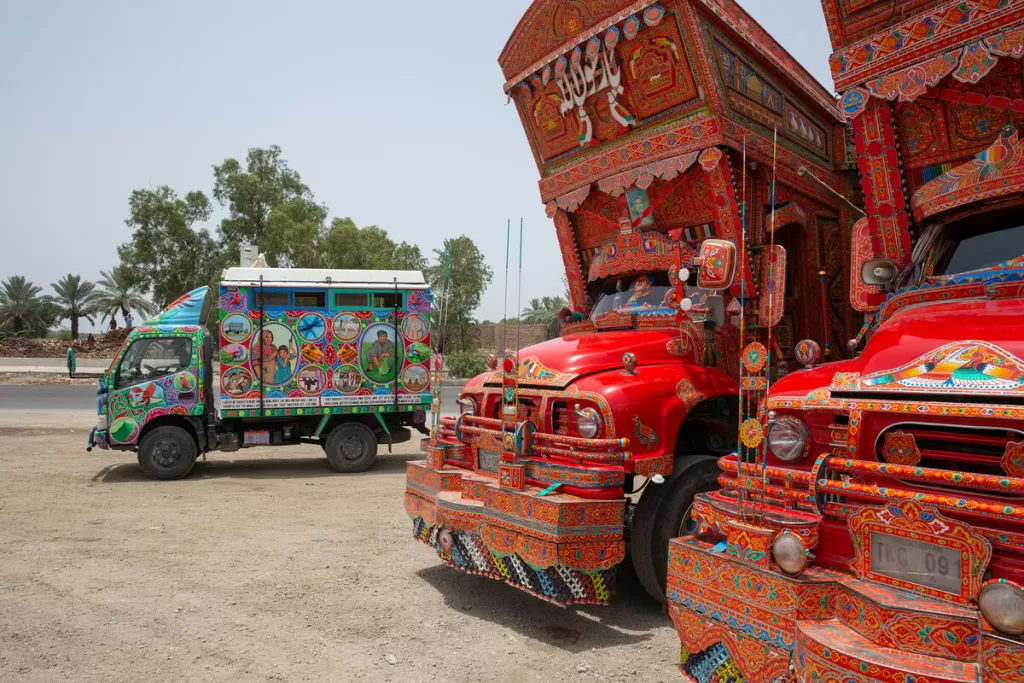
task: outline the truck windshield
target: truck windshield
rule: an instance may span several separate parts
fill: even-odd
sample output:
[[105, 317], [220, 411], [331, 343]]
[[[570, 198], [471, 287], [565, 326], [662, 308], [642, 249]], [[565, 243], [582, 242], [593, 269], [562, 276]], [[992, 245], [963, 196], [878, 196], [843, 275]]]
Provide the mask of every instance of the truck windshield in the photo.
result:
[[631, 290], [602, 294], [592, 312], [592, 319], [604, 313], [611, 311], [631, 311], [647, 309], [668, 308], [665, 303], [666, 295], [674, 291], [674, 287], [662, 286], [655, 286], [638, 291]]
[[942, 247], [949, 255], [948, 260], [944, 258], [945, 266], [941, 270], [937, 269], [936, 275], [956, 274], [984, 269], [1004, 263], [1024, 253], [1024, 225], [1018, 225], [1013, 227], [998, 229], [981, 234], [973, 234], [958, 238], [956, 231], [951, 228], [946, 238], [947, 244]]

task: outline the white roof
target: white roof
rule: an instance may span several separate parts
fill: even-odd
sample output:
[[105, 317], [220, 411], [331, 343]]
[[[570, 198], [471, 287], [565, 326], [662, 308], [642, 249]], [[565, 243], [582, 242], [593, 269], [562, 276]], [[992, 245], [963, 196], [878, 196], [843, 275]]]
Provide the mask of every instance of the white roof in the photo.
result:
[[400, 289], [427, 289], [428, 286], [421, 271], [373, 270], [298, 269], [282, 268], [253, 268], [233, 267], [226, 270], [221, 283], [228, 286], [249, 286], [261, 284], [261, 277], [263, 286], [312, 286], [342, 288], [374, 288], [395, 287], [395, 279]]

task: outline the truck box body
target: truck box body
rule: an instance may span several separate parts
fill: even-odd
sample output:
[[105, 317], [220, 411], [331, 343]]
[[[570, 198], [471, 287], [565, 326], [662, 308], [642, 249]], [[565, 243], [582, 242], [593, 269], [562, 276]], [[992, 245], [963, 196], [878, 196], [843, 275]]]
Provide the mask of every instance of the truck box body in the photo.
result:
[[429, 367], [430, 295], [421, 274], [399, 271], [341, 271], [231, 268], [226, 273], [219, 292], [219, 373], [220, 417], [231, 418], [271, 416], [425, 410], [431, 399]]

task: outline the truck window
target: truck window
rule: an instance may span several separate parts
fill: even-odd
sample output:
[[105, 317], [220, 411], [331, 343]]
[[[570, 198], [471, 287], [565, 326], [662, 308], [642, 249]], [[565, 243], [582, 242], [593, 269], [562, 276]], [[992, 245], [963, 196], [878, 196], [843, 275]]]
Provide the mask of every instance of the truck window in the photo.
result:
[[132, 343], [125, 354], [118, 370], [116, 386], [118, 389], [140, 383], [150, 381], [186, 370], [190, 367], [192, 354], [192, 340], [188, 338], [146, 338], [137, 340]]
[[289, 305], [289, 293], [286, 291], [264, 290], [261, 294], [258, 290], [255, 297], [257, 307], [270, 308], [287, 308]]
[[349, 292], [334, 292], [334, 307], [339, 308], [360, 308], [364, 309], [369, 307], [369, 294], [365, 293]]
[[[949, 261], [942, 274], [954, 274], [974, 271], [994, 266], [1024, 254], [1024, 224], [1012, 227], [994, 230], [981, 234], [966, 235], [958, 240]], [[956, 237], [951, 235], [952, 240], [956, 241]]]
[[387, 309], [402, 308], [402, 293], [388, 292], [379, 292], [373, 294], [373, 308], [380, 309]]
[[326, 292], [295, 292], [294, 296], [295, 308], [300, 309], [321, 309], [326, 307]]

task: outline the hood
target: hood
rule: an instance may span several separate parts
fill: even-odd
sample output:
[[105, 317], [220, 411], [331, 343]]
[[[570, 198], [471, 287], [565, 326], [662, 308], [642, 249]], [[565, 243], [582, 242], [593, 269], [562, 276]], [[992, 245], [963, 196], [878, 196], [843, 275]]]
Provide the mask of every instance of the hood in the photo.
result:
[[862, 355], [855, 359], [828, 364], [783, 378], [771, 388], [774, 395], [803, 395], [817, 388], [830, 386], [833, 394], [934, 394], [950, 396], [1024, 396], [1024, 299], [962, 300], [924, 304], [904, 309], [880, 326], [871, 337]]
[[[622, 357], [627, 352], [632, 352], [636, 357], [638, 366], [680, 362], [681, 356], [669, 350], [670, 344], [679, 339], [678, 331], [660, 329], [656, 330], [631, 330], [581, 333], [558, 338], [522, 349], [520, 355], [519, 379], [521, 387], [565, 388], [579, 377], [611, 369], [622, 368]], [[496, 384], [500, 382], [500, 374], [492, 372], [478, 377], [472, 384]]]

